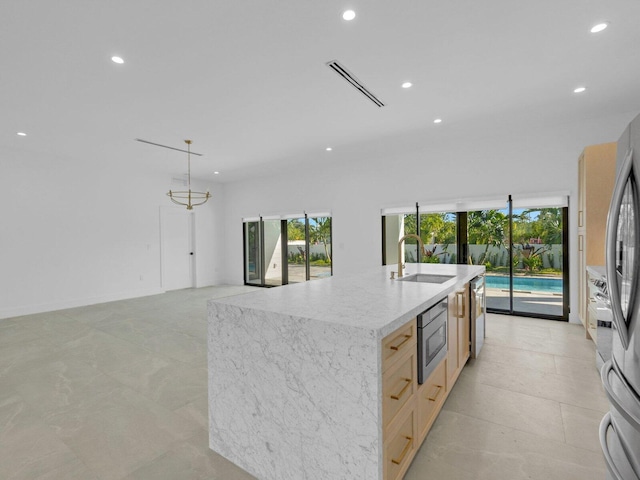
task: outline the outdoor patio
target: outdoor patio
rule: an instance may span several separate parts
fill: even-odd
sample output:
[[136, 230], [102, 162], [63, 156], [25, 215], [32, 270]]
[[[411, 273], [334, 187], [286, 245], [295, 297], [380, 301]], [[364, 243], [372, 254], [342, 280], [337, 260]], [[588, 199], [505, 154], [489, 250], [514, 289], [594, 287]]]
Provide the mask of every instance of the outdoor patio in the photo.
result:
[[[536, 314], [562, 316], [563, 300], [562, 294], [541, 292], [525, 292], [514, 290], [513, 295], [513, 308], [515, 312]], [[493, 288], [486, 288], [487, 304], [487, 308], [494, 310], [510, 310], [508, 290]]]

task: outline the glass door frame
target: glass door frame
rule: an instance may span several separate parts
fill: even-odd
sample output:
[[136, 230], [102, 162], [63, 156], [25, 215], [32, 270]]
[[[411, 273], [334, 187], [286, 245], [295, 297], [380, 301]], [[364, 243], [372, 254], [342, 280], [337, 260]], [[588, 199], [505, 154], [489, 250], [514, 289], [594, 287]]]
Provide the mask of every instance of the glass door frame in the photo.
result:
[[[263, 227], [262, 216], [257, 219], [253, 219], [248, 221], [243, 221], [242, 227], [243, 231], [243, 270], [244, 284], [251, 286], [264, 286], [265, 280], [263, 252]], [[248, 224], [257, 223], [257, 240], [258, 244], [257, 251], [257, 255], [259, 258], [259, 265], [255, 265], [255, 267], [260, 269], [260, 283], [253, 283], [249, 281], [248, 274], [249, 269], [248, 260]]]
[[[243, 220], [242, 226], [243, 230], [243, 273], [244, 285], [251, 286], [270, 288], [280, 285], [270, 285], [266, 283], [266, 273], [265, 242], [264, 219], [261, 215], [259, 218], [248, 220]], [[248, 277], [248, 243], [247, 232], [248, 224], [257, 223], [258, 227], [257, 235], [259, 264], [255, 266], [260, 269], [260, 279], [259, 283], [252, 283]], [[288, 222], [289, 218], [280, 218], [280, 225], [281, 257], [281, 285], [289, 285], [288, 231]], [[311, 265], [310, 261], [311, 243], [309, 215], [305, 212], [304, 216], [292, 217], [300, 220], [304, 219], [305, 247], [305, 259], [304, 266], [305, 276], [304, 281], [311, 281]], [[311, 217], [314, 218], [326, 218], [330, 219], [329, 230], [329, 236], [332, 247], [333, 241], [333, 224], [331, 214], [321, 217]], [[333, 276], [333, 256], [331, 254], [330, 275]]]
[[[570, 307], [569, 303], [570, 295], [569, 243], [569, 206], [547, 207], [562, 209], [562, 315], [556, 315], [514, 310], [513, 286], [514, 270], [513, 262], [514, 254], [513, 231], [513, 201], [512, 196], [508, 195], [507, 203], [508, 209], [508, 244], [507, 248], [509, 265], [509, 309], [499, 309], [487, 307], [487, 312], [562, 321], [569, 321]], [[456, 211], [456, 229], [457, 245], [456, 252], [458, 264], [470, 264], [468, 236], [468, 211]], [[383, 213], [381, 217], [382, 249], [382, 265], [388, 265], [387, 250], [387, 215], [398, 215], [402, 213], [395, 212], [387, 214]], [[410, 213], [408, 208], [403, 215], [416, 215], [416, 233], [420, 231], [420, 210], [417, 202], [415, 208], [415, 213]], [[422, 255], [418, 248], [417, 263], [421, 263]]]
[[[538, 318], [561, 321], [568, 321], [570, 309], [569, 303], [570, 293], [569, 248], [569, 210], [568, 206], [562, 207], [550, 207], [562, 209], [562, 278], [563, 282], [562, 309], [562, 315], [556, 315], [514, 310], [513, 277], [514, 279], [513, 264], [514, 254], [513, 231], [513, 203], [512, 196], [508, 195], [508, 244], [507, 248], [509, 263], [509, 309], [498, 309], [487, 306], [486, 312], [490, 313], [503, 314], [516, 316]], [[467, 258], [468, 252], [468, 221], [467, 223], [468, 212], [458, 212], [457, 220], [458, 222], [458, 259]], [[460, 242], [461, 235], [464, 235], [464, 242]]]

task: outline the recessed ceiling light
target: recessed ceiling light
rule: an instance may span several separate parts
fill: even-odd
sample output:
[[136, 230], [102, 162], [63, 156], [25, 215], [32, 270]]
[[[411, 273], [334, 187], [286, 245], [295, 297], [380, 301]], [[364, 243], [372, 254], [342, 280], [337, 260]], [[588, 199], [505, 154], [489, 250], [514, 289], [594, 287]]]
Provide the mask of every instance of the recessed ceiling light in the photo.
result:
[[586, 87], [580, 86], [582, 87], [579, 87], [575, 88], [573, 92], [576, 93], [582, 93], [586, 91]]
[[121, 64], [125, 63], [124, 62], [124, 61], [121, 57], [117, 56], [112, 56], [111, 59], [114, 63]]
[[353, 10], [347, 10], [345, 11], [344, 11], [342, 16], [344, 20], [349, 21], [353, 20], [355, 18], [356, 14]]
[[411, 82], [405, 82], [402, 84], [402, 88], [408, 89], [409, 88], [413, 85], [412, 84]]
[[327, 146], [326, 151], [332, 151], [332, 147], [328, 147]]
[[218, 171], [214, 171], [214, 175], [217, 175], [221, 172]]
[[591, 33], [596, 33], [600, 32], [604, 30], [608, 27], [609, 23], [610, 22], [603, 22], [593, 26], [590, 30]]
[[27, 134], [23, 132], [17, 132], [17, 135], [20, 136], [27, 136]]
[[442, 122], [442, 119], [438, 118], [433, 121], [434, 124], [438, 124]]

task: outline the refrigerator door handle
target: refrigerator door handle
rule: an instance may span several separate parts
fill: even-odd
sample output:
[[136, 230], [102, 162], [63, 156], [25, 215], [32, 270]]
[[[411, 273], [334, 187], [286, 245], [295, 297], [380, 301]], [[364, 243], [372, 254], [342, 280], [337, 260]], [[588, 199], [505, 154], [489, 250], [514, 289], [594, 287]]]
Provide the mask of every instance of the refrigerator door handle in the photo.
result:
[[630, 412], [620, 402], [617, 395], [615, 393], [609, 380], [609, 374], [613, 369], [615, 374], [618, 376], [619, 380], [628, 391], [633, 391], [632, 387], [628, 384], [624, 378], [619, 372], [612, 360], [608, 360], [603, 366], [601, 370], [601, 379], [607, 396], [613, 406], [625, 419], [633, 427], [640, 432], [640, 419], [638, 418]]
[[[629, 150], [621, 166], [621, 169], [617, 177], [608, 214], [606, 228], [606, 237], [605, 262], [607, 278], [607, 285], [610, 297], [613, 321], [620, 337], [623, 346], [626, 351], [629, 345], [629, 333], [621, 305], [620, 287], [617, 280], [619, 274], [617, 270], [617, 260], [616, 256], [617, 246], [617, 236], [619, 217], [628, 179], [632, 173], [633, 151]], [[633, 305], [629, 304], [626, 314], [630, 315], [633, 310]], [[635, 280], [637, 272], [633, 272], [631, 277]], [[638, 264], [634, 261], [634, 267]]]
[[[607, 412], [604, 416], [600, 424], [599, 431], [599, 436], [602, 449], [608, 469], [613, 474], [613, 480], [634, 480], [624, 476], [617, 467], [609, 449], [607, 441], [607, 430], [611, 427], [617, 435], [616, 427], [612, 421], [610, 412]], [[639, 478], [635, 475], [636, 480]]]

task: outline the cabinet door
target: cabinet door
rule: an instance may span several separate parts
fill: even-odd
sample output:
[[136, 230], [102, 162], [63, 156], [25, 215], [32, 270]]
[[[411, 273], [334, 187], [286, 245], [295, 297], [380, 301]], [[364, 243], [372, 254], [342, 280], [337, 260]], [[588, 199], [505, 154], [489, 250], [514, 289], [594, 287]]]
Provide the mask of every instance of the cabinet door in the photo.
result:
[[578, 239], [578, 281], [579, 303], [579, 318], [585, 328], [587, 327], [586, 320], [586, 312], [588, 301], [586, 274], [586, 258], [584, 250], [584, 235], [579, 232]]
[[396, 417], [404, 406], [412, 401], [415, 392], [417, 388], [417, 354], [414, 343], [414, 348], [412, 352], [407, 352], [400, 361], [394, 364], [394, 367], [387, 370], [383, 373], [382, 383], [383, 399], [383, 425], [386, 430], [393, 423]]
[[458, 365], [459, 370], [463, 368], [470, 356], [470, 321], [469, 284], [467, 283], [464, 288], [456, 292], [456, 297], [458, 304], [458, 354], [459, 358]]
[[416, 352], [416, 347], [417, 337], [416, 328], [417, 324], [415, 318], [405, 325], [393, 332], [383, 339], [382, 344], [382, 368], [383, 372], [390, 368], [409, 351]]
[[386, 480], [401, 480], [409, 466], [419, 446], [417, 435], [417, 426], [416, 413], [415, 409], [403, 409], [403, 412], [398, 420], [397, 425], [384, 443], [383, 478]]
[[458, 328], [457, 315], [456, 294], [452, 293], [448, 297], [447, 343], [448, 350], [446, 360], [447, 392], [451, 389], [457, 377], [459, 366], [458, 343]]
[[438, 413], [446, 397], [446, 362], [444, 359], [424, 383], [418, 388], [417, 405], [418, 431], [420, 442], [425, 438]]

